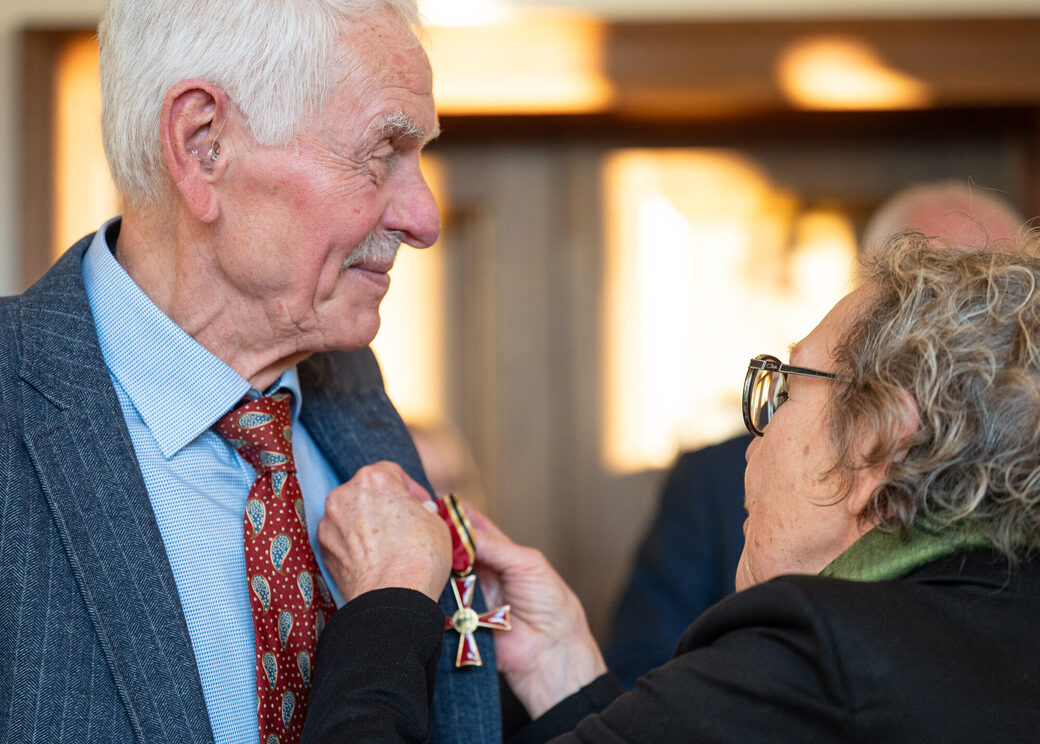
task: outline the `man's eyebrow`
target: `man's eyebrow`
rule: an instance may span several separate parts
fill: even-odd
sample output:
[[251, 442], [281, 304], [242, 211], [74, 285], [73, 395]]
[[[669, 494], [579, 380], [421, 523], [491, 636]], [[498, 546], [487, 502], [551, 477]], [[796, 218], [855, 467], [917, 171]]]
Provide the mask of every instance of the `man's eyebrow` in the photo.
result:
[[403, 111], [399, 110], [384, 115], [379, 122], [378, 129], [381, 135], [392, 140], [403, 140], [419, 146], [424, 146], [437, 137], [441, 131], [439, 126], [434, 130], [428, 130]]

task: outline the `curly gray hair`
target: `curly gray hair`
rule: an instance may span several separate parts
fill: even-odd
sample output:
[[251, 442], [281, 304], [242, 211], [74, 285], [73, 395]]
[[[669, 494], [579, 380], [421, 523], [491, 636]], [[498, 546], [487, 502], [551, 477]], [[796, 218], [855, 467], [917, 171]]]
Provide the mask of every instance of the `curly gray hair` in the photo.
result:
[[[1027, 237], [1015, 253], [965, 252], [938, 247], [918, 232], [909, 231], [898, 235], [863, 263], [863, 279], [871, 285], [871, 298], [835, 348], [836, 363], [851, 373], [852, 383], [836, 386], [828, 423], [838, 459], [832, 473], [851, 473], [889, 463], [887, 473], [862, 516], [886, 529], [908, 531], [923, 523], [940, 529], [961, 528], [985, 540], [1011, 560], [1040, 547], [1040, 253], [1035, 235]], [[907, 438], [907, 392], [916, 403], [920, 417], [915, 431]], [[864, 441], [874, 443], [866, 453], [862, 451]]]

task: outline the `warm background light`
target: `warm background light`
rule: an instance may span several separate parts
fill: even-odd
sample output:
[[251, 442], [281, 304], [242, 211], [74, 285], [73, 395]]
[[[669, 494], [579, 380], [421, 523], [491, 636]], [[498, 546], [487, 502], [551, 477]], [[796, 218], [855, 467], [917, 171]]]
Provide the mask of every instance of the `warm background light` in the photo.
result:
[[425, 24], [429, 27], [462, 26], [482, 26], [504, 22], [509, 18], [512, 11], [511, 6], [502, 0], [422, 0], [420, 7]]
[[[446, 345], [444, 312], [445, 252], [438, 244], [429, 249], [417, 250], [403, 244], [391, 273], [391, 288], [381, 306], [381, 326], [373, 345], [383, 372], [388, 394], [405, 420], [409, 423], [426, 426], [440, 425], [446, 418], [445, 396], [447, 387], [444, 377]], [[427, 154], [423, 160], [423, 171], [443, 211], [446, 206], [446, 195], [443, 186], [443, 164]]]
[[809, 109], [900, 109], [924, 107], [930, 101], [927, 86], [909, 75], [888, 66], [876, 51], [860, 40], [843, 37], [817, 37], [798, 42], [785, 50], [778, 63], [778, 75], [782, 89], [793, 106]]
[[577, 113], [599, 111], [607, 107], [613, 95], [612, 88], [603, 71], [604, 24], [587, 16], [575, 13], [542, 11], [534, 12], [513, 11], [507, 24], [434, 26], [427, 31], [427, 47], [434, 71], [434, 92], [439, 111], [444, 114], [547, 113]]
[[97, 66], [97, 45], [93, 37], [82, 37], [74, 40], [64, 47], [58, 60], [56, 85], [54, 91], [54, 125], [55, 142], [53, 170], [55, 186], [52, 257], [57, 258], [74, 242], [99, 226], [102, 221], [119, 212], [119, 198], [110, 177], [101, 144], [100, 125], [100, 84]]
[[604, 313], [605, 378], [603, 448], [605, 464], [616, 473], [667, 466], [680, 451], [719, 441], [742, 430], [740, 387], [748, 359], [760, 352], [784, 356], [789, 345], [806, 334], [827, 310], [846, 292], [856, 244], [848, 221], [835, 212], [801, 211], [797, 198], [772, 183], [767, 175], [744, 156], [725, 150], [622, 150], [608, 159], [604, 171], [608, 245]]

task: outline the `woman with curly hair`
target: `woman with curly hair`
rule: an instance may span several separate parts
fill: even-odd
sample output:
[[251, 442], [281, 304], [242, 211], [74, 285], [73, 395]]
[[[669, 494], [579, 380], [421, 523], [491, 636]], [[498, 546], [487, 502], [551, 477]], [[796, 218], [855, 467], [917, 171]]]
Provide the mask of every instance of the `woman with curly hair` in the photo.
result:
[[[489, 601], [512, 604], [513, 631], [495, 634], [498, 668], [532, 719], [513, 741], [596, 742], [1022, 742], [1040, 739], [1040, 345], [1040, 260], [1035, 243], [1014, 253], [964, 252], [936, 246], [918, 232], [900, 234], [864, 264], [862, 283], [791, 349], [789, 365], [768, 354], [751, 359], [744, 386], [744, 419], [755, 437], [747, 449], [745, 547], [737, 572], [738, 593], [709, 609], [689, 627], [670, 662], [652, 671], [624, 695], [607, 671], [575, 596], [538, 552], [514, 544], [485, 518], [474, 513], [479, 573]], [[421, 633], [435, 619], [431, 599], [411, 589], [384, 589], [382, 612], [414, 608], [415, 638], [428, 637], [407, 649], [417, 674], [434, 661], [441, 634]], [[349, 672], [318, 660], [317, 694], [348, 694], [358, 686]], [[410, 542], [444, 528], [419, 507], [413, 522], [390, 540]], [[350, 635], [345, 622], [322, 639], [328, 660]], [[384, 500], [400, 511], [415, 506], [402, 486]], [[442, 549], [425, 568], [442, 579], [449, 557]], [[350, 741], [329, 727], [325, 741]]]

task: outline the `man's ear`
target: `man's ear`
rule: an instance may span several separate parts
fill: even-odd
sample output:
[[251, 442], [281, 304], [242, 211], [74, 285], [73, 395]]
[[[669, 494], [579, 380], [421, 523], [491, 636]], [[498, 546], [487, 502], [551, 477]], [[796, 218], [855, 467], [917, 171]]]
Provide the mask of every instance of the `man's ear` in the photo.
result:
[[183, 198], [190, 212], [202, 222], [212, 222], [219, 216], [220, 206], [215, 186], [226, 167], [226, 157], [221, 157], [218, 138], [230, 114], [230, 100], [220, 87], [202, 79], [186, 79], [175, 83], [165, 94], [160, 121], [160, 141], [165, 161], [173, 182]]

